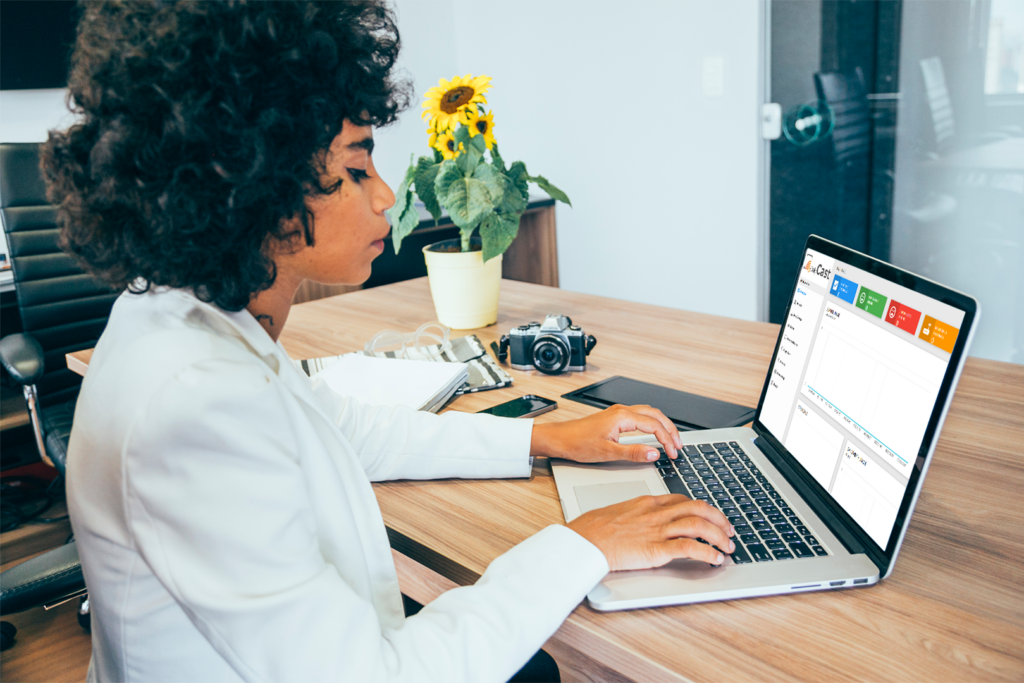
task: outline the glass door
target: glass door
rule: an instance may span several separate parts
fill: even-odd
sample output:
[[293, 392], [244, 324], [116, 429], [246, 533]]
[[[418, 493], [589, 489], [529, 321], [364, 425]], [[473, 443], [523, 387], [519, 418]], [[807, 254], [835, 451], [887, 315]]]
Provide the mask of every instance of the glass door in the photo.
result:
[[974, 356], [1024, 363], [1024, 124], [1024, 0], [769, 0], [769, 101], [779, 104], [778, 136], [770, 142], [769, 219], [769, 320], [781, 322], [805, 237], [813, 232], [976, 296], [984, 310], [971, 352]]

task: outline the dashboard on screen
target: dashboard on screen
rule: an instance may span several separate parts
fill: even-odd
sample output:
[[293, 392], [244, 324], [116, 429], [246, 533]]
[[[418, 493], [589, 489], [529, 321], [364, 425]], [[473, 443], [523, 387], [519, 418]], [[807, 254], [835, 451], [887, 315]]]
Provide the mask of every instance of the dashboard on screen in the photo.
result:
[[808, 248], [801, 269], [761, 407], [759, 421], [882, 549], [886, 548], [964, 319], [964, 311]]

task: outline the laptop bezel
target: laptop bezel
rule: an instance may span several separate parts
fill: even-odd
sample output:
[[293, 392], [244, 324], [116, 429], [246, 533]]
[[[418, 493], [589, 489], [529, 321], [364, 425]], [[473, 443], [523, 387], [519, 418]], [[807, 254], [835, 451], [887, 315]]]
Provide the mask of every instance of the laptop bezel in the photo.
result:
[[[810, 235], [800, 253], [800, 264], [806, 252], [810, 249], [956, 308], [964, 312], [964, 318], [945, 373], [886, 548], [881, 548], [870, 536], [832, 497], [760, 420], [761, 413], [782, 338], [781, 329], [773, 352], [754, 418], [753, 429], [769, 447], [761, 449], [769, 459], [779, 458], [784, 462], [790, 483], [830, 528], [836, 523], [842, 524], [843, 530], [831, 529], [839, 539], [851, 534], [863, 548], [848, 547], [851, 552], [865, 551], [878, 567], [882, 576], [888, 574], [903, 538], [907, 522], [916, 501], [923, 475], [934, 451], [937, 432], [940, 428], [951, 398], [950, 394], [959, 376], [978, 314], [978, 302], [969, 296], [897, 267], [815, 235]], [[790, 291], [795, 291], [801, 271], [798, 266]], [[792, 296], [783, 318], [789, 318]]]

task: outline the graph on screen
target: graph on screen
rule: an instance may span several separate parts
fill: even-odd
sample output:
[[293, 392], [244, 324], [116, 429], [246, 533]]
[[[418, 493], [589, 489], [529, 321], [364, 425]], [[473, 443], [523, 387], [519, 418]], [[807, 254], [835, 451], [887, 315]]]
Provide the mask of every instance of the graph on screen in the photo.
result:
[[908, 476], [920, 446], [945, 370], [945, 362], [858, 317], [851, 311], [826, 306], [802, 388], [802, 394], [836, 423], [866, 444], [904, 476]]

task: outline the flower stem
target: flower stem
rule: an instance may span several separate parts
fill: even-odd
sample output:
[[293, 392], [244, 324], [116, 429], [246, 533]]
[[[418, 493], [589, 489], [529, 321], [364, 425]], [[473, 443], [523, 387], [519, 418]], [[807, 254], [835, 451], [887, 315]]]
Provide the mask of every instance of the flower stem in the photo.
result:
[[468, 252], [471, 250], [471, 246], [470, 242], [472, 232], [461, 232], [461, 252]]

